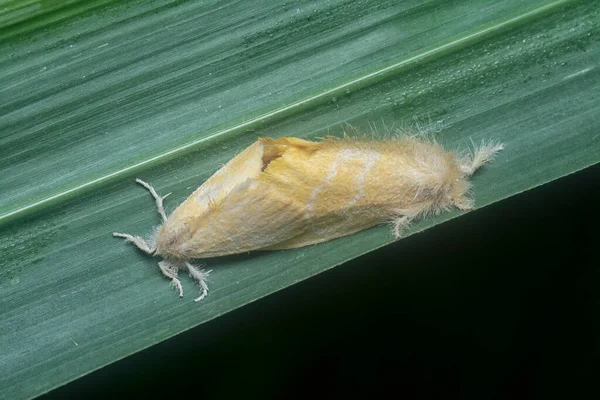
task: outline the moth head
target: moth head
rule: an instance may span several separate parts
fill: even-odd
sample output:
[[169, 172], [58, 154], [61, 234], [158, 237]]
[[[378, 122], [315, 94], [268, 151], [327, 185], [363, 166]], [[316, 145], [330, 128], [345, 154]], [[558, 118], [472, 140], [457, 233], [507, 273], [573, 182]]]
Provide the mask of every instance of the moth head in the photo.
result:
[[470, 185], [468, 181], [463, 177], [456, 177], [454, 180], [447, 193], [447, 202], [461, 210], [466, 210], [464, 211], [472, 210], [474, 206], [474, 202], [470, 195]]

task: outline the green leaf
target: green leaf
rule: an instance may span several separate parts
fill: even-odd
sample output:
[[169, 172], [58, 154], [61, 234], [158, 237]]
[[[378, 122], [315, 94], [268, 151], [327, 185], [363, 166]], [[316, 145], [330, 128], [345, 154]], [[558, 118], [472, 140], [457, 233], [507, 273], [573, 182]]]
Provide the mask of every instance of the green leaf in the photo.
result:
[[[342, 133], [346, 121], [364, 131], [411, 124], [414, 118], [444, 125], [438, 139], [450, 148], [465, 148], [471, 140], [497, 139], [506, 144], [506, 151], [474, 177], [474, 195], [479, 208], [597, 163], [600, 158], [600, 29], [600, 16], [595, 1], [392, 1], [230, 2], [165, 1], [123, 2], [101, 0], [58, 2], [7, 1], [0, 14], [0, 205], [0, 397], [15, 399], [35, 396], [172, 336], [391, 242], [390, 228], [383, 226], [341, 239], [296, 250], [256, 253], [205, 260], [212, 271], [209, 297], [200, 303], [191, 301], [198, 291], [190, 279], [182, 279], [186, 297], [180, 300], [159, 273], [156, 261], [110, 235], [113, 230], [145, 235], [159, 222], [150, 195], [132, 181], [136, 176], [151, 182], [161, 194], [172, 192], [166, 203], [170, 210], [228, 160], [260, 136], [316, 137]], [[452, 212], [414, 224], [414, 233], [461, 214]]]

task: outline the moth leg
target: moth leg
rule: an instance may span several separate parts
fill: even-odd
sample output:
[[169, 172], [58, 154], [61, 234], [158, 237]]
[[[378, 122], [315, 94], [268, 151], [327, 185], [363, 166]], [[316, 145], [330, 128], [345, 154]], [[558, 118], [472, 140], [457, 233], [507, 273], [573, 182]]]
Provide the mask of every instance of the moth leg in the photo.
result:
[[187, 262], [186, 261], [186, 265], [188, 269], [190, 277], [191, 277], [197, 281], [202, 290], [201, 295], [195, 299], [195, 302], [199, 302], [207, 296], [208, 292], [208, 286], [206, 281], [211, 270], [207, 271], [201, 270]]
[[141, 250], [148, 254], [153, 255], [156, 249], [152, 247], [142, 238], [138, 236], [134, 236], [129, 234], [114, 232], [113, 235], [115, 237], [119, 237], [125, 239], [126, 242], [132, 243]]
[[164, 260], [158, 263], [160, 269], [162, 273], [166, 278], [171, 280], [171, 284], [174, 288], [178, 290], [179, 294], [179, 297], [183, 297], [183, 289], [181, 283], [178, 278], [178, 270], [175, 266], [168, 262]]
[[159, 213], [161, 217], [164, 223], [167, 219], [163, 204], [163, 200], [171, 194], [171, 192], [164, 196], [160, 196], [151, 185], [140, 179], [136, 179], [137, 183], [145, 187], [151, 194], [154, 197], [158, 213]]
[[413, 217], [408, 215], [405, 215], [401, 217], [398, 217], [392, 221], [393, 223], [393, 228], [394, 238], [397, 239], [401, 238], [402, 236], [403, 231], [407, 228], [411, 221], [412, 221]]

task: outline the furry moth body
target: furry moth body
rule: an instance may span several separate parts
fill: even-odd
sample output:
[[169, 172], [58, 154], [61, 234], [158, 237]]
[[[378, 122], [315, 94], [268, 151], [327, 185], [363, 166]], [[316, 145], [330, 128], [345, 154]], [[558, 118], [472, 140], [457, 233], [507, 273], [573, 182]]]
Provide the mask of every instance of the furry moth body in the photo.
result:
[[293, 138], [260, 138], [219, 170], [194, 192], [167, 218], [161, 198], [148, 183], [136, 180], [152, 193], [163, 222], [150, 240], [146, 241], [140, 237], [119, 233], [112, 234], [129, 241], [148, 254], [162, 256], [159, 268], [183, 297], [183, 290], [177, 276], [178, 268], [186, 268], [202, 289], [200, 300], [208, 294], [206, 282], [207, 273], [190, 264], [191, 259], [223, 256], [255, 250], [275, 250], [297, 248], [352, 234], [384, 222], [392, 222], [395, 237], [400, 237], [402, 231], [413, 219], [457, 207], [462, 210], [472, 210], [469, 177], [503, 148], [500, 144], [483, 144], [467, 154], [458, 155], [448, 151], [434, 141], [416, 137], [401, 137], [383, 140], [351, 139], [332, 139], [316, 142]]

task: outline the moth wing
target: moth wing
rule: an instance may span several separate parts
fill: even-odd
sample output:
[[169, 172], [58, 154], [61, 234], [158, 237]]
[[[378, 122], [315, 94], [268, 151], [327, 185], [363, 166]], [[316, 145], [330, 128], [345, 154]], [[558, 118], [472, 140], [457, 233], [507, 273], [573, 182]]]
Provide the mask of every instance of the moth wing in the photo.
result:
[[176, 257], [186, 257], [190, 258], [213, 257], [260, 249], [291, 237], [299, 227], [303, 209], [293, 197], [275, 184], [260, 181], [256, 179], [271, 162], [282, 157], [288, 152], [292, 151], [312, 153], [320, 144], [296, 138], [281, 138], [279, 139], [260, 139], [229, 162], [212, 176], [185, 201], [175, 211], [164, 224], [157, 240], [162, 250]]
[[233, 254], [262, 249], [272, 244], [287, 240], [305, 229], [304, 208], [293, 200], [283, 195], [275, 188], [263, 182], [253, 180], [249, 180], [234, 188], [221, 203], [213, 207], [210, 212], [191, 218], [188, 222], [188, 229], [195, 233], [183, 246], [182, 251], [187, 257], [194, 258], [214, 257]]
[[213, 202], [217, 204], [225, 198], [226, 195], [238, 185], [256, 176], [262, 171], [264, 146], [258, 141], [248, 147], [227, 163], [202, 184], [186, 201], [193, 199], [198, 208], [194, 212], [202, 212], [209, 208]]
[[310, 221], [304, 229], [298, 231], [288, 239], [268, 246], [265, 250], [275, 250], [297, 248], [326, 241], [358, 232], [376, 225], [381, 222], [385, 207], [385, 199], [369, 199], [368, 207], [363, 203], [368, 197], [363, 186], [370, 184], [366, 181], [367, 172], [372, 171], [374, 157], [370, 152], [348, 151], [341, 150], [338, 142], [322, 142], [310, 147], [312, 143], [308, 141], [308, 146], [304, 143], [295, 143], [283, 157], [275, 159], [258, 179], [272, 183], [284, 194], [299, 201], [303, 205], [305, 217]]
[[350, 217], [346, 216], [343, 212], [333, 209], [329, 214], [322, 215], [318, 218], [313, 218], [310, 225], [300, 232], [289, 239], [270, 246], [263, 250], [280, 250], [298, 248], [331, 240], [353, 234], [371, 227], [375, 226], [381, 222], [377, 215], [364, 212]]
[[243, 183], [258, 176], [272, 161], [283, 156], [289, 150], [295, 148], [309, 149], [318, 147], [319, 143], [312, 142], [295, 138], [283, 138], [277, 139], [261, 138], [243, 151], [227, 163], [202, 184], [195, 192], [191, 194], [169, 218], [180, 219], [210, 211], [212, 205], [219, 204], [225, 199], [234, 188]]

